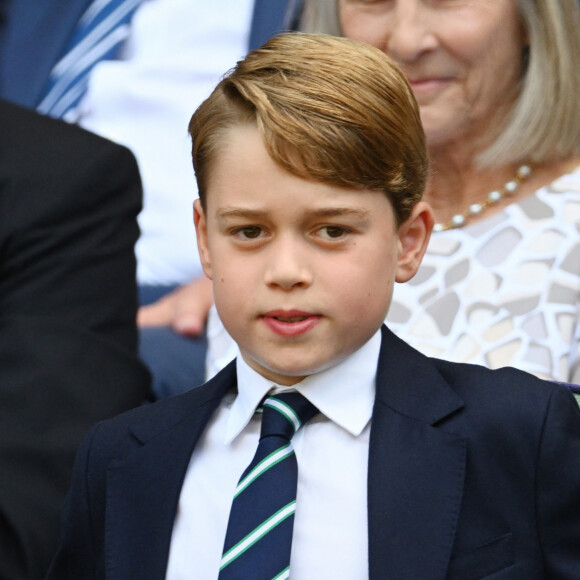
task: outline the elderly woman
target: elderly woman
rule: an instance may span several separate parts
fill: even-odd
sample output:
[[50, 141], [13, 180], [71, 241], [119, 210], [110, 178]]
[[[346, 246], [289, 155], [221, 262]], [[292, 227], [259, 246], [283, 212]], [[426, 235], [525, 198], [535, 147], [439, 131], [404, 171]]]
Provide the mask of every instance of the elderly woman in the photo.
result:
[[580, 4], [574, 0], [307, 0], [302, 23], [303, 30], [340, 34], [371, 43], [392, 57], [404, 70], [419, 104], [429, 149], [431, 173], [425, 198], [433, 206], [437, 223], [419, 274], [410, 283], [397, 287], [387, 322], [402, 338], [425, 353], [455, 361], [475, 362], [494, 368], [510, 365], [554, 380], [580, 382], [580, 52]]

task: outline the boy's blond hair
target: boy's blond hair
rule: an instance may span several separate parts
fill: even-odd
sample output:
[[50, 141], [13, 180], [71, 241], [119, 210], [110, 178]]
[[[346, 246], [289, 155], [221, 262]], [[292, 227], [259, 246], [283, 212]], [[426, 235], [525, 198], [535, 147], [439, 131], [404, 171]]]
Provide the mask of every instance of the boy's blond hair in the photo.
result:
[[428, 169], [425, 139], [416, 102], [408, 82], [393, 61], [377, 49], [356, 41], [326, 35], [287, 33], [275, 37], [240, 61], [220, 82], [210, 96], [194, 113], [189, 126], [193, 142], [193, 161], [201, 202], [205, 208], [209, 175], [225, 135], [231, 128], [245, 124], [255, 124], [262, 136], [269, 155], [281, 167], [296, 176], [340, 187], [383, 192], [392, 202], [398, 225], [405, 220], [423, 193]]

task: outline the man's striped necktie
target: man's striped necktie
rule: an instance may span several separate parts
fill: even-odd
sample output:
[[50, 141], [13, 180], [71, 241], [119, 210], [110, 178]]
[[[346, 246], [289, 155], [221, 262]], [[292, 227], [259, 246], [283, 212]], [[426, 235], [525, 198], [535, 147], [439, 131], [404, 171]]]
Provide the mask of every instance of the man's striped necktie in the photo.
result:
[[305, 397], [295, 391], [268, 397], [264, 402], [260, 440], [255, 456], [241, 477], [235, 492], [230, 514], [219, 575], [219, 580], [267, 580], [288, 578], [296, 498], [298, 467], [291, 441], [292, 436], [300, 427], [319, 412]]
[[90, 73], [95, 65], [102, 60], [110, 60], [116, 58], [129, 34], [129, 23], [135, 11], [143, 0], [94, 0], [80, 19], [76, 30], [59, 62], [53, 67], [43, 99], [37, 108], [39, 112], [55, 117], [70, 120], [70, 116], [86, 92]]

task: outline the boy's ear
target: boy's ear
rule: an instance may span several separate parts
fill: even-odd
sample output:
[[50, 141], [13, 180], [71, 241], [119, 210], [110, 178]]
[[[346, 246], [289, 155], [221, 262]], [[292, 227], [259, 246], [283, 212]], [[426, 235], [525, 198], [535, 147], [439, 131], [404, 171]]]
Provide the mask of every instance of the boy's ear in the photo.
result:
[[418, 269], [426, 249], [434, 223], [434, 218], [433, 213], [429, 205], [425, 202], [421, 201], [415, 205], [411, 214], [407, 220], [399, 227], [398, 236], [399, 253], [395, 280], [400, 283], [408, 281], [414, 276]]
[[200, 259], [204, 272], [209, 279], [212, 279], [212, 274], [211, 261], [208, 243], [207, 224], [205, 214], [199, 199], [195, 199], [193, 207], [194, 213], [194, 221], [196, 232], [197, 246]]

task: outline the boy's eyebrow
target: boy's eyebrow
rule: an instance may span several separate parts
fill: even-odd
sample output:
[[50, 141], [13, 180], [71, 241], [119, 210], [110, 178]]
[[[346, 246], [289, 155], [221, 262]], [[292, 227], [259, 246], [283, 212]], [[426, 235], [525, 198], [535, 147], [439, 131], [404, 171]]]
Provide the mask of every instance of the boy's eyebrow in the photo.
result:
[[353, 216], [361, 218], [366, 218], [370, 216], [370, 211], [361, 208], [345, 207], [331, 207], [329, 208], [322, 208], [315, 210], [311, 212], [313, 216], [320, 217], [332, 217], [349, 216]]
[[225, 207], [226, 208], [219, 209], [216, 213], [218, 219], [233, 217], [255, 218], [259, 218], [265, 216], [267, 212], [260, 210], [254, 210], [247, 208]]
[[[329, 207], [313, 209], [308, 211], [309, 216], [321, 218], [329, 217], [352, 216], [360, 218], [366, 218], [370, 216], [370, 211], [361, 208], [347, 207]], [[227, 207], [217, 210], [217, 219], [226, 219], [230, 217], [240, 217], [254, 219], [258, 219], [267, 216], [269, 212], [265, 210], [259, 210], [247, 208]]]

